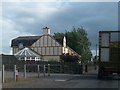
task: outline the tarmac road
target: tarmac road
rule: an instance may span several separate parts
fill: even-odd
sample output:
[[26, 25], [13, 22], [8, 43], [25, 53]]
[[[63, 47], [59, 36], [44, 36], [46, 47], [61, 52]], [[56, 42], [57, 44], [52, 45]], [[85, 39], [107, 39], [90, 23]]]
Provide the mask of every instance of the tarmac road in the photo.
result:
[[28, 83], [16, 84], [10, 87], [11, 88], [120, 88], [120, 79], [107, 78], [103, 80], [98, 80], [97, 77], [97, 73], [96, 71], [92, 71], [94, 72], [85, 73], [81, 75], [75, 74], [51, 74], [50, 76], [46, 75], [45, 78], [42, 73], [40, 76], [40, 78], [37, 78], [37, 74], [35, 73], [32, 74], [32, 73], [28, 75], [29, 74], [27, 74], [30, 79], [32, 79], [32, 82]]

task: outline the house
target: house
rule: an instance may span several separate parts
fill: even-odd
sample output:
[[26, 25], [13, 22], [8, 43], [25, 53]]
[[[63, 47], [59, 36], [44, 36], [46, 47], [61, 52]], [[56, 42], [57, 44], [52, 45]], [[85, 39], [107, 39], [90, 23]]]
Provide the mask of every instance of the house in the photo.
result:
[[14, 55], [18, 55], [18, 52], [20, 56], [20, 52], [25, 50], [25, 48], [32, 50], [32, 52], [37, 54], [37, 57], [39, 54], [39, 58], [41, 58], [40, 60], [48, 61], [49, 60], [55, 60], [59, 61], [60, 59], [60, 55], [68, 53], [71, 55], [72, 53], [72, 55], [76, 55], [81, 56], [69, 47], [66, 44], [66, 38], [65, 36], [61, 37], [56, 37], [51, 35], [50, 33], [50, 29], [48, 27], [44, 27], [46, 28], [43, 28], [43, 35], [39, 36], [21, 36], [16, 38], [12, 40], [11, 44], [12, 50], [12, 54]]

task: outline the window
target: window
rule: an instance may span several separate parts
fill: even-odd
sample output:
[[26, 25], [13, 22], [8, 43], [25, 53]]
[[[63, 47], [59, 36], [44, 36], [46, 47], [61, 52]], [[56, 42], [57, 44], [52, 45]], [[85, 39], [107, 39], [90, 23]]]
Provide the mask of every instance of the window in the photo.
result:
[[19, 48], [20, 50], [23, 49], [23, 43], [19, 43]]
[[30, 57], [25, 58], [28, 60], [30, 60]]
[[34, 57], [32, 57], [32, 60], [36, 58]]

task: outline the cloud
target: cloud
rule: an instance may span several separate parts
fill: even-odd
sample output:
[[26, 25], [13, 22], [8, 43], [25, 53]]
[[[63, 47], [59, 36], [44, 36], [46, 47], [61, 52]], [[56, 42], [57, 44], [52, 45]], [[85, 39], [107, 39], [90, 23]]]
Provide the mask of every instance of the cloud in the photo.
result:
[[0, 55], [2, 52], [2, 4], [0, 2], [0, 37], [1, 35], [0, 42]]
[[63, 2], [119, 2], [119, 0], [6, 0], [3, 2], [54, 2], [58, 1]]
[[98, 44], [98, 34], [100, 30], [117, 30], [118, 24], [118, 10], [117, 12], [118, 8], [117, 3], [69, 3], [70, 5], [68, 6], [71, 6], [65, 9], [67, 10], [62, 10], [64, 11], [58, 13], [57, 15], [53, 15], [47, 22], [48, 23], [52, 26], [53, 25], [49, 23], [52, 22], [56, 23], [54, 28], [54, 32], [56, 32], [56, 30], [64, 32], [66, 30], [64, 29], [71, 30], [72, 26], [84, 26], [88, 33], [90, 40], [92, 43], [91, 49], [95, 49], [95, 45]]
[[[2, 2], [52, 2], [59, 1], [57, 0], [6, 0], [4, 1]], [[65, 0], [58, 0], [60, 1], [64, 1]]]
[[[55, 3], [4, 3], [3, 8], [3, 16], [6, 18], [12, 19], [12, 21], [18, 24], [23, 27], [22, 29], [21, 32], [22, 30], [26, 31], [24, 30], [28, 31], [28, 30], [32, 32], [33, 31], [34, 31], [35, 26], [40, 24], [44, 24], [48, 18], [49, 17], [53, 14], [57, 14], [55, 13], [59, 12], [58, 8]], [[24, 29], [23, 29], [24, 27], [26, 28]], [[31, 24], [33, 25], [30, 25]]]
[[42, 33], [42, 28], [46, 26], [47, 26], [51, 29], [53, 33], [56, 32], [65, 32], [65, 30], [66, 30], [70, 31], [72, 28], [72, 26], [77, 26], [75, 27], [84, 26], [92, 43], [91, 49], [95, 49], [96, 42], [97, 44], [98, 42], [98, 34], [99, 30], [117, 30], [118, 22], [118, 18], [117, 3], [101, 3], [93, 2], [95, 3], [89, 2], [91, 3], [79, 2], [62, 2], [62, 0], [59, 0], [59, 2], [15, 2], [4, 2], [3, 5], [3, 16], [4, 22], [3, 27], [4, 25], [3, 32], [4, 30], [3, 35], [8, 35], [3, 37], [3, 41], [6, 41], [6, 43], [3, 43], [3, 51], [7, 53], [10, 51], [10, 41], [18, 36], [25, 35], [41, 35]]
[[93, 55], [93, 57], [97, 55], [96, 54], [98, 55], [96, 56], [99, 56], [99, 52], [97, 48], [97, 53], [96, 52], [96, 50], [91, 50], [91, 51]]
[[34, 35], [28, 32], [20, 32], [20, 30], [15, 28], [17, 28], [17, 26], [12, 20], [6, 19], [4, 18], [2, 22], [2, 30], [3, 28], [2, 35], [2, 50], [3, 48], [2, 53], [6, 53], [10, 54], [10, 50], [11, 40], [14, 38], [18, 37], [20, 34], [20, 36], [24, 36], [25, 34], [25, 36], [30, 35]]
[[[30, 3], [32, 2], [24, 3], [20, 3], [14, 2], [12, 3], [5, 3], [3, 4], [4, 14], [6, 17], [15, 18], [19, 17], [20, 18], [24, 16], [24, 17], [31, 16], [29, 17], [34, 17], [38, 18], [43, 19], [47, 18], [48, 16], [56, 12], [57, 11], [59, 10], [55, 7], [57, 7], [55, 3], [51, 4], [53, 3]], [[11, 12], [11, 11], [13, 12], [8, 15], [5, 13]]]

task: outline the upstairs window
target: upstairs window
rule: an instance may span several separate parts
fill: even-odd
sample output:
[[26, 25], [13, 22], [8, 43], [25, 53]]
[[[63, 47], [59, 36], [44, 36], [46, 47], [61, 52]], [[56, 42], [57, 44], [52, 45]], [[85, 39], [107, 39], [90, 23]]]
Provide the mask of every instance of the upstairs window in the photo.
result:
[[19, 50], [20, 50], [24, 48], [23, 43], [19, 43]]

